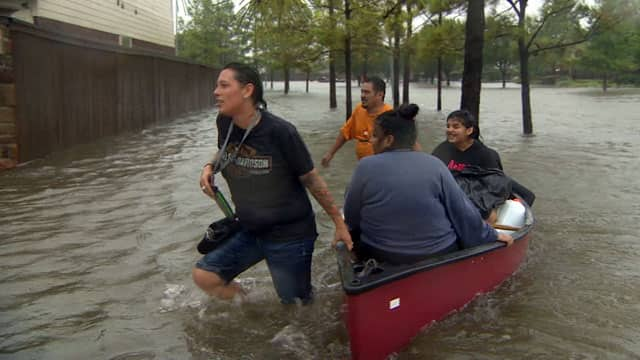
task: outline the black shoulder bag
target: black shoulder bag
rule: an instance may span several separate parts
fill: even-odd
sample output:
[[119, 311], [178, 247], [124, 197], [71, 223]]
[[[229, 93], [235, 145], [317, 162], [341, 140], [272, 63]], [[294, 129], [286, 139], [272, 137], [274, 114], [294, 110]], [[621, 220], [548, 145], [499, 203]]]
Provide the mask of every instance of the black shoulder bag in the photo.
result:
[[[197, 248], [198, 252], [202, 254], [206, 254], [212, 251], [221, 245], [229, 239], [243, 227], [235, 214], [231, 206], [216, 185], [213, 189], [215, 195], [214, 199], [219, 208], [223, 211], [225, 217], [210, 224], [206, 230], [202, 240], [198, 243]], [[220, 156], [217, 156], [213, 164], [214, 174], [221, 172], [224, 168], [235, 160], [238, 154], [240, 148], [259, 119], [260, 115], [260, 111], [256, 109], [256, 115], [248, 129], [246, 131], [240, 143], [236, 148], [233, 154], [223, 164], [221, 160], [228, 144], [229, 139], [234, 126], [233, 121], [231, 121], [225, 141], [220, 151]]]

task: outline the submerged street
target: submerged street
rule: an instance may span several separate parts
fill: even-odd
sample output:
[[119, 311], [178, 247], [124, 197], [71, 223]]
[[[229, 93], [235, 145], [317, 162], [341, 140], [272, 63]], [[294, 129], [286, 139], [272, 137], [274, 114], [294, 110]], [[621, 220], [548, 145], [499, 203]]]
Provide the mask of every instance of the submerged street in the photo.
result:
[[[214, 202], [202, 195], [198, 185], [200, 168], [213, 155], [216, 137], [214, 108], [134, 133], [109, 138], [36, 160], [0, 175], [0, 359], [328, 359], [349, 357], [348, 337], [340, 315], [342, 294], [333, 250], [329, 246], [333, 233], [332, 223], [314, 201], [320, 235], [314, 252], [313, 281], [317, 298], [309, 307], [280, 306], [264, 263], [239, 277], [249, 291], [247, 303], [210, 301], [191, 281], [191, 268], [200, 255], [194, 250], [208, 223], [222, 216]], [[521, 137], [520, 90], [515, 84], [505, 90], [490, 85], [482, 89], [480, 129], [486, 144], [499, 152], [506, 172], [537, 194], [533, 210], [537, 220], [525, 265], [496, 291], [480, 297], [459, 312], [421, 333], [398, 359], [539, 359], [543, 358], [604, 359], [640, 358], [640, 229], [640, 195], [638, 161], [640, 151], [639, 89], [612, 89], [605, 95], [598, 89], [532, 88], [534, 137]], [[306, 141], [317, 167], [344, 120], [345, 109], [328, 110], [327, 83], [311, 83], [310, 94], [304, 94], [304, 82], [295, 82], [290, 95], [281, 95], [282, 83], [266, 94], [269, 110], [293, 123]], [[444, 89], [444, 113], [435, 112], [436, 89], [413, 85], [410, 99], [421, 107], [418, 117], [419, 142], [428, 153], [445, 138], [445, 115], [459, 105], [460, 88]], [[356, 162], [351, 141], [334, 158], [330, 168], [320, 170], [339, 204]], [[338, 102], [344, 105], [344, 84], [340, 84]]]

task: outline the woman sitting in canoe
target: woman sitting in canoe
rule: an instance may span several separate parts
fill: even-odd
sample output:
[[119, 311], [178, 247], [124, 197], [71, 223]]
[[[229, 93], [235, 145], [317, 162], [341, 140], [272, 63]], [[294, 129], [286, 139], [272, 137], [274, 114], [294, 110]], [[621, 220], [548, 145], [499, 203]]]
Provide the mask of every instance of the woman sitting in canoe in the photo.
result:
[[446, 253], [498, 240], [509, 245], [514, 241], [511, 236], [497, 232], [482, 219], [478, 211], [458, 185], [449, 171], [437, 158], [422, 152], [413, 151], [412, 147], [416, 140], [416, 124], [414, 118], [420, 109], [413, 103], [381, 114], [377, 119], [371, 141], [375, 155], [362, 159], [356, 168], [346, 195], [344, 210], [345, 220], [352, 230], [360, 233], [360, 241], [355, 245], [357, 254], [361, 259], [370, 258], [394, 264], [412, 263], [433, 255]]
[[[469, 192], [473, 189], [477, 190], [480, 187], [471, 185], [463, 187], [474, 203], [489, 223], [495, 223], [496, 211], [490, 204], [500, 205], [514, 191], [524, 198], [528, 204], [532, 205], [535, 195], [523, 186], [503, 174], [503, 168], [499, 154], [494, 150], [488, 147], [479, 139], [480, 133], [479, 126], [473, 114], [466, 110], [456, 110], [449, 114], [447, 118], [446, 140], [441, 143], [434, 149], [432, 154], [438, 158], [455, 174], [458, 181], [462, 187], [460, 175], [470, 177], [475, 175], [479, 178], [483, 177], [487, 184], [479, 183], [487, 188], [487, 193], [481, 194], [473, 194]], [[482, 206], [491, 206], [485, 210]], [[486, 198], [478, 200], [477, 196]]]

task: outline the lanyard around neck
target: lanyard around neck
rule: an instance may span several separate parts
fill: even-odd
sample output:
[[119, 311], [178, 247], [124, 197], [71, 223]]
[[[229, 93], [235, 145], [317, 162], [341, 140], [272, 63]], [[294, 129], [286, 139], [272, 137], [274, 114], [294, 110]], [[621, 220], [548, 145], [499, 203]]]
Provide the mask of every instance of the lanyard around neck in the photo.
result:
[[240, 142], [237, 146], [232, 156], [228, 157], [227, 161], [222, 162], [222, 158], [225, 152], [234, 126], [233, 119], [231, 119], [229, 127], [226, 138], [220, 151], [220, 156], [218, 156], [214, 164], [214, 173], [220, 172], [227, 166], [235, 160], [237, 156], [242, 145], [246, 139], [253, 128], [254, 128], [261, 117], [261, 113], [260, 110], [256, 109], [256, 112], [249, 126], [246, 130]]

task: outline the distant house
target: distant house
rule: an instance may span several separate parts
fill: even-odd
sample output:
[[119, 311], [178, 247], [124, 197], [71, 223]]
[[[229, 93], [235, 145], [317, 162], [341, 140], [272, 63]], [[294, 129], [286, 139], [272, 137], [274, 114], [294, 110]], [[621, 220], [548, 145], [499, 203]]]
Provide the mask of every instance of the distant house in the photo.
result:
[[75, 37], [115, 45], [137, 49], [141, 49], [175, 55], [174, 17], [172, 4], [174, 0], [9, 0], [2, 3], [17, 3], [19, 10], [10, 15], [14, 18], [31, 23], [42, 29]]

